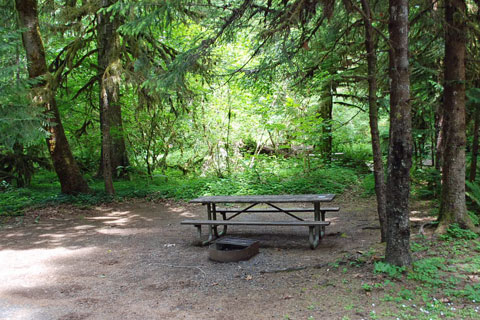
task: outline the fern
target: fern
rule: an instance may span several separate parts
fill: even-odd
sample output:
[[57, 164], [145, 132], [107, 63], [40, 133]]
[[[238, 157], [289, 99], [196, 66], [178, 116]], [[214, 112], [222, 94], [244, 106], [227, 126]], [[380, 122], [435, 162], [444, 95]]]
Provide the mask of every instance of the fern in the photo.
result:
[[477, 184], [473, 182], [466, 181], [466, 184], [469, 190], [466, 193], [467, 196], [474, 202], [478, 205], [480, 206], [480, 186]]

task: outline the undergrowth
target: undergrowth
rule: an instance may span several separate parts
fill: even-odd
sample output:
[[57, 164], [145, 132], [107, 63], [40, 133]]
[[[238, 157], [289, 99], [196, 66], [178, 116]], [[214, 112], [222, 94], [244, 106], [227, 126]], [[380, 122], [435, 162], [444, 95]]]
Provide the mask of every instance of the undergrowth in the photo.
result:
[[[378, 251], [370, 250], [355, 259], [349, 266], [369, 268], [372, 263], [374, 277], [367, 282], [363, 281], [357, 284], [359, 290], [372, 297], [370, 319], [480, 319], [480, 255], [480, 243], [477, 239], [478, 235], [470, 231], [461, 229], [456, 225], [451, 225], [447, 233], [439, 239], [428, 239], [419, 236], [412, 243], [412, 253], [414, 260], [411, 268], [399, 267], [377, 260], [379, 255], [383, 254], [383, 248]], [[345, 267], [343, 273], [348, 274]], [[353, 274], [359, 274], [354, 269]]]
[[21, 215], [24, 208], [68, 203], [80, 206], [87, 206], [110, 201], [120, 201], [130, 198], [164, 199], [187, 200], [206, 195], [241, 195], [276, 194], [342, 193], [345, 189], [359, 184], [359, 177], [353, 169], [332, 166], [313, 169], [306, 173], [300, 161], [291, 161], [260, 162], [253, 167], [224, 177], [191, 175], [187, 176], [180, 175], [176, 172], [170, 172], [166, 175], [157, 175], [151, 179], [144, 176], [133, 176], [130, 181], [120, 181], [114, 182], [116, 194], [113, 198], [103, 192], [103, 181], [90, 180], [89, 184], [92, 192], [88, 194], [74, 195], [65, 195], [60, 193], [60, 186], [54, 173], [48, 172], [41, 172], [34, 177], [30, 188], [6, 188], [0, 195], [0, 215]]

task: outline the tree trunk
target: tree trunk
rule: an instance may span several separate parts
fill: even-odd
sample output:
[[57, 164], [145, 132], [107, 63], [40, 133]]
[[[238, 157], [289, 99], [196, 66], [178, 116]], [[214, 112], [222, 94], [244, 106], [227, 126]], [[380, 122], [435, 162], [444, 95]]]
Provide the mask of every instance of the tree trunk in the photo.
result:
[[477, 163], [479, 147], [479, 139], [480, 117], [480, 110], [479, 106], [476, 106], [474, 122], [472, 149], [471, 167], [470, 168], [469, 180], [470, 182], [474, 182], [476, 178], [477, 167]]
[[383, 165], [379, 131], [378, 126], [378, 107], [376, 93], [377, 95], [376, 66], [377, 62], [375, 38], [375, 32], [372, 26], [371, 15], [371, 10], [369, 6], [368, 0], [361, 0], [365, 30], [365, 44], [367, 55], [369, 93], [368, 91], [369, 111], [369, 118], [372, 144], [372, 148], [374, 167], [375, 190], [377, 201], [377, 209], [381, 231], [381, 242], [386, 242], [386, 187], [384, 173], [384, 165]]
[[[114, 155], [116, 151], [121, 151], [125, 152], [125, 146], [121, 132], [121, 112], [119, 101], [119, 82], [120, 74], [119, 70], [120, 64], [119, 39], [116, 30], [119, 20], [110, 13], [103, 12], [97, 14], [98, 46], [98, 64], [100, 72], [99, 86], [100, 90], [100, 106], [102, 142], [102, 168], [105, 185], [105, 191], [109, 194], [114, 194], [113, 181], [113, 176], [116, 176], [117, 161], [122, 161], [122, 156], [118, 157]], [[102, 0], [101, 3], [102, 8], [106, 8], [113, 4], [115, 0]], [[122, 141], [118, 146], [118, 140]], [[120, 124], [118, 128], [118, 120]]]
[[[111, 143], [110, 151], [111, 163], [111, 174], [114, 179], [128, 179], [128, 166], [130, 165], [126, 149], [125, 139], [123, 127], [123, 123], [120, 103], [110, 104], [109, 127], [110, 125]], [[103, 155], [103, 144], [101, 147], [101, 159], [99, 169], [96, 175], [98, 177], [103, 177], [103, 167], [102, 163]], [[100, 124], [102, 128], [104, 118], [102, 109], [100, 109]]]
[[332, 123], [333, 101], [333, 91], [335, 90], [333, 80], [330, 80], [323, 86], [322, 91], [323, 95], [321, 104], [319, 110], [319, 115], [322, 120], [322, 128], [320, 146], [320, 150], [323, 158], [329, 163], [331, 159], [332, 149]]
[[83, 178], [71, 152], [67, 139], [65, 135], [55, 97], [48, 82], [41, 78], [47, 74], [47, 68], [44, 49], [39, 27], [37, 11], [37, 0], [16, 0], [16, 7], [19, 17], [21, 27], [26, 29], [22, 33], [22, 40], [27, 55], [29, 78], [39, 80], [34, 91], [34, 101], [38, 102], [44, 106], [49, 117], [49, 122], [53, 125], [47, 125], [46, 128], [50, 135], [47, 139], [47, 146], [52, 159], [53, 165], [61, 185], [61, 192], [67, 194], [85, 193], [89, 191], [88, 185]]
[[[119, 70], [120, 64], [120, 52], [118, 35], [117, 31], [118, 25], [118, 20], [116, 17], [111, 20], [112, 16], [111, 13], [98, 14], [97, 20], [98, 36], [98, 64], [100, 72], [99, 86], [100, 91], [105, 90], [105, 96], [100, 95], [100, 124], [104, 131], [109, 126], [110, 143], [106, 143], [109, 145], [109, 154], [104, 156], [105, 145], [102, 141], [101, 158], [101, 164], [97, 176], [104, 176], [104, 157], [110, 158], [110, 175], [114, 178], [124, 178], [128, 177], [128, 172], [127, 168], [129, 164], [124, 136], [121, 106], [119, 102], [119, 88], [120, 74]], [[113, 0], [102, 0], [102, 7], [105, 8], [116, 2]], [[108, 110], [107, 114], [103, 114], [107, 108]], [[105, 119], [109, 123], [104, 123]]]
[[390, 137], [388, 161], [387, 202], [386, 210], [387, 220], [386, 262], [400, 266], [410, 265], [412, 261], [409, 242], [410, 234], [409, 214], [410, 172], [412, 157], [411, 117], [409, 75], [408, 46], [408, 0], [389, 0], [389, 7], [390, 14], [389, 27], [390, 42], [389, 59], [389, 73], [391, 82], [390, 93]]
[[445, 142], [444, 114], [444, 110], [443, 103], [438, 105], [435, 114], [435, 123], [436, 141], [435, 164], [435, 168], [440, 171], [443, 165]]
[[465, 149], [466, 145], [465, 100], [465, 72], [466, 28], [465, 16], [466, 12], [466, 4], [464, 0], [447, 0], [445, 13], [446, 17], [445, 56], [444, 117], [445, 144], [442, 177], [442, 190], [440, 207], [439, 222], [436, 233], [444, 233], [450, 224], [458, 223], [461, 227], [475, 229], [467, 213], [465, 198]]
[[112, 173], [115, 178], [121, 179], [125, 179], [129, 177], [128, 171], [128, 167], [130, 164], [128, 158], [125, 141], [123, 126], [121, 107], [121, 104], [117, 101], [118, 103], [112, 104], [111, 108], [110, 119], [110, 124], [112, 135], [112, 148], [111, 152], [112, 162]]

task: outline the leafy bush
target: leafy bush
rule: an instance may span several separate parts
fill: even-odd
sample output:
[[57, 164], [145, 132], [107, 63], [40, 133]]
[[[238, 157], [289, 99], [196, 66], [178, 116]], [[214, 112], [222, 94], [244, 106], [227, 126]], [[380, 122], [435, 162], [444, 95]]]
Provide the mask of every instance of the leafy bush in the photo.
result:
[[442, 241], [443, 240], [460, 239], [474, 239], [478, 238], [478, 234], [477, 234], [471, 230], [463, 229], [457, 224], [453, 224], [449, 226], [449, 227], [446, 234], [441, 236]]
[[375, 179], [373, 174], [368, 174], [370, 175], [366, 175], [362, 181], [361, 185], [363, 190], [362, 196], [368, 197], [374, 195], [375, 195]]
[[440, 279], [440, 275], [439, 271], [445, 267], [445, 259], [441, 257], [430, 257], [432, 258], [427, 258], [416, 261], [413, 264], [413, 269], [408, 274], [408, 279], [411, 279], [423, 282], [430, 285], [435, 286], [441, 285], [444, 282]]
[[346, 166], [354, 168], [360, 172], [364, 173], [369, 172], [369, 168], [367, 164], [371, 162], [373, 157], [372, 154], [371, 145], [367, 143], [357, 143], [359, 144], [347, 145], [339, 145], [338, 151], [343, 154], [339, 156], [337, 161], [342, 164]]
[[405, 267], [401, 267], [382, 262], [380, 261], [381, 262], [376, 262], [374, 266], [374, 273], [377, 274], [383, 273], [388, 275], [389, 277], [399, 279], [402, 275], [402, 273], [406, 270]]
[[476, 213], [472, 211], [468, 211], [468, 214], [472, 222], [475, 226], [478, 226], [480, 223], [480, 218]]
[[269, 194], [341, 193], [347, 188], [358, 183], [358, 175], [351, 169], [332, 167], [320, 168], [306, 174], [299, 160], [279, 160], [275, 161], [262, 159], [256, 166], [223, 178], [212, 176], [203, 177], [195, 176], [158, 176], [151, 179], [141, 176], [133, 176], [132, 181], [120, 181], [114, 182], [116, 194], [113, 198], [103, 193], [103, 181], [90, 181], [90, 187], [94, 191], [90, 194], [73, 196], [60, 194], [60, 186], [54, 173], [44, 171], [34, 177], [31, 188], [9, 188], [0, 193], [0, 214], [21, 214], [22, 209], [33, 206], [43, 206], [51, 204], [70, 203], [83, 206], [127, 198], [167, 198], [187, 200], [206, 195], [244, 195]]
[[479, 206], [480, 206], [480, 186], [476, 183], [468, 181], [466, 181], [466, 184], [468, 188], [468, 190], [466, 193], [467, 196], [474, 202]]
[[441, 187], [441, 175], [439, 171], [434, 168], [417, 168], [416, 170], [412, 170], [412, 175], [414, 194], [422, 199], [431, 199], [435, 198], [440, 195]]

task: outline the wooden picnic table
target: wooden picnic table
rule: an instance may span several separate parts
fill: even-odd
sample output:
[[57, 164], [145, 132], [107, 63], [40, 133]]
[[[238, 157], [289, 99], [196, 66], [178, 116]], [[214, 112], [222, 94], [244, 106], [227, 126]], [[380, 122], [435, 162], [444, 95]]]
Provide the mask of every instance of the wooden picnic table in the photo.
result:
[[[338, 211], [339, 207], [321, 207], [321, 202], [330, 202], [335, 198], [335, 194], [308, 194], [304, 195], [265, 195], [243, 196], [206, 196], [197, 198], [190, 201], [192, 203], [201, 203], [207, 207], [207, 220], [184, 220], [180, 224], [189, 225], [194, 225], [197, 229], [201, 238], [201, 226], [204, 225], [208, 226], [209, 238], [202, 244], [209, 244], [217, 238], [226, 234], [228, 225], [285, 226], [305, 226], [309, 227], [310, 237], [309, 235], [310, 247], [313, 249], [317, 247], [324, 233], [325, 227], [331, 223], [325, 220], [325, 213], [329, 211]], [[292, 218], [286, 221], [244, 220], [231, 220], [244, 213], [272, 213], [274, 212], [282, 213]], [[301, 203], [312, 204], [313, 206], [306, 208], [287, 208], [281, 205], [287, 203]], [[246, 208], [217, 208], [217, 204], [247, 204]], [[305, 220], [295, 214], [302, 212], [312, 212], [314, 220]], [[223, 231], [218, 233], [217, 226], [223, 226]], [[217, 214], [221, 214], [224, 220], [217, 220]], [[262, 204], [267, 206], [267, 208], [258, 208], [257, 206]]]

